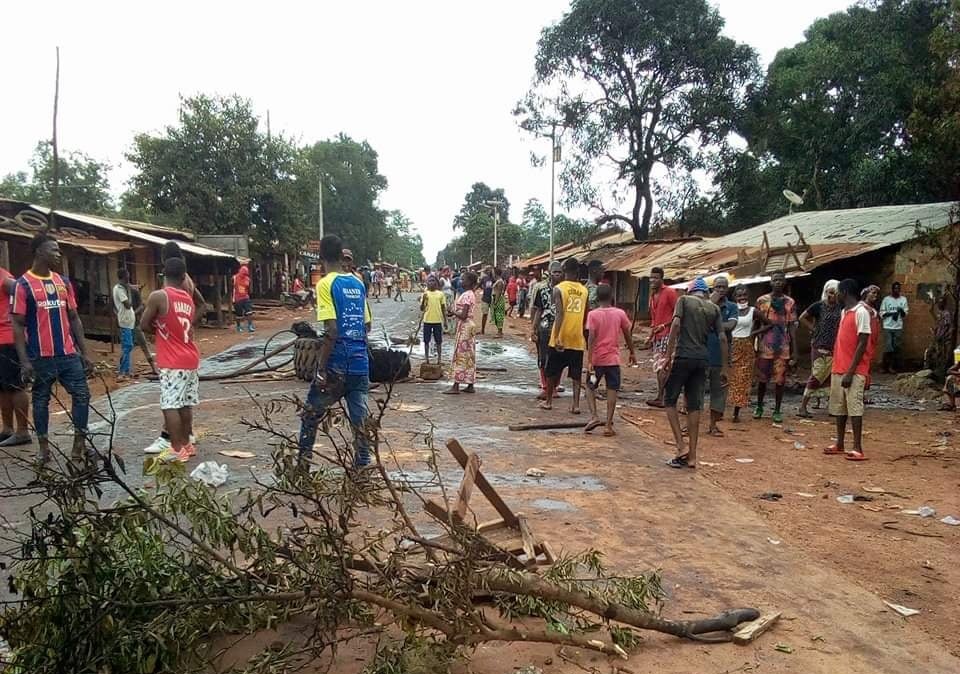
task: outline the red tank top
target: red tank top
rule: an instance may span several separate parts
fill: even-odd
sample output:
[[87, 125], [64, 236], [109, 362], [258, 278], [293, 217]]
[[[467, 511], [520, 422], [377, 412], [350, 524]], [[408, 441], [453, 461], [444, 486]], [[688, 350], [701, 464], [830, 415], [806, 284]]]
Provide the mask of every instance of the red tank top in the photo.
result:
[[193, 339], [193, 322], [195, 306], [190, 294], [178, 288], [166, 287], [163, 290], [167, 297], [168, 306], [166, 314], [157, 316], [154, 322], [156, 333], [156, 361], [159, 368], [192, 370], [199, 368], [199, 350]]

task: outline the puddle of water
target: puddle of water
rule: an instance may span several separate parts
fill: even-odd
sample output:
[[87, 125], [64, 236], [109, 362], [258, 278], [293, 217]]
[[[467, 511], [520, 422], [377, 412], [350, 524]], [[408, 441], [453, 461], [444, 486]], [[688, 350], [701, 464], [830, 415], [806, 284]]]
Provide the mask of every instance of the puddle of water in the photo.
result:
[[562, 512], [571, 512], [577, 510], [577, 507], [565, 501], [543, 498], [545, 499], [537, 499], [530, 502], [530, 505], [539, 509]]

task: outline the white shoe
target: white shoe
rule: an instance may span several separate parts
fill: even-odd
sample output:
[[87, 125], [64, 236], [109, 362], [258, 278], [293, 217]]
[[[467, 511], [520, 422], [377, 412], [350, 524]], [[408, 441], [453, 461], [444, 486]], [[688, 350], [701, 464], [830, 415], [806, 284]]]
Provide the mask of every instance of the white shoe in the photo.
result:
[[189, 436], [189, 444], [191, 445], [195, 445], [196, 443], [196, 439], [195, 435], [191, 433]]
[[171, 441], [161, 436], [154, 440], [154, 442], [142, 451], [146, 454], [159, 454], [172, 449]]

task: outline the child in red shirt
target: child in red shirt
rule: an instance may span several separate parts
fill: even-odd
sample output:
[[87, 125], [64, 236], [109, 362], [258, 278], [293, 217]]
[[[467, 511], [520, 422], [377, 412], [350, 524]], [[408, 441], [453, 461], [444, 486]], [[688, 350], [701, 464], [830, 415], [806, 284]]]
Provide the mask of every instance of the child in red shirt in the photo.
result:
[[195, 456], [196, 450], [191, 441], [193, 407], [199, 405], [199, 350], [193, 339], [195, 308], [192, 296], [181, 288], [186, 275], [185, 262], [180, 258], [168, 258], [164, 264], [164, 288], [150, 293], [141, 321], [141, 329], [156, 335], [156, 361], [160, 370], [161, 404], [165, 428], [170, 437], [171, 451], [165, 458], [184, 462]]
[[636, 355], [631, 334], [630, 322], [624, 310], [612, 306], [612, 288], [608, 285], [599, 285], [597, 289], [598, 308], [587, 313], [586, 326], [588, 333], [586, 364], [588, 372], [592, 370], [588, 380], [587, 390], [588, 402], [592, 417], [584, 428], [586, 433], [604, 424], [598, 417], [595, 392], [601, 380], [605, 380], [607, 392], [607, 408], [605, 436], [614, 436], [613, 421], [621, 379], [619, 343], [619, 337], [622, 333], [629, 352], [629, 365], [636, 364]]

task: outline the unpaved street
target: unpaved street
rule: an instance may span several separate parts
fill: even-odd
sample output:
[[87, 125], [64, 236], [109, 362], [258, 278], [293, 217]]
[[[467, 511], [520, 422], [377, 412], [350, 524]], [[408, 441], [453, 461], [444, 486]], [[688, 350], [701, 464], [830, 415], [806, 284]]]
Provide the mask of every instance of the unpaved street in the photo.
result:
[[[705, 645], [652, 635], [626, 665], [633, 672], [715, 673], [738, 671], [877, 674], [960, 672], [956, 594], [960, 579], [955, 563], [960, 528], [900, 515], [887, 506], [909, 507], [936, 502], [939, 516], [958, 513], [956, 460], [889, 460], [909, 451], [891, 428], [912, 424], [917, 438], [934, 442], [932, 422], [944, 419], [928, 413], [868, 411], [872, 461], [860, 465], [825, 458], [818, 452], [830, 435], [826, 417], [773, 430], [767, 422], [744, 422], [742, 431], [725, 424], [726, 439], [705, 439], [701, 460], [714, 464], [695, 471], [674, 471], [663, 465], [671, 450], [663, 415], [642, 405], [650, 390], [649, 367], [629, 371], [622, 411], [638, 422], [636, 426], [618, 418], [619, 437], [586, 436], [580, 431], [508, 432], [507, 423], [546, 419], [567, 420], [568, 391], [551, 412], [537, 411], [535, 360], [521, 335], [527, 324], [514, 321], [503, 341], [487, 337], [478, 346], [479, 366], [504, 367], [508, 371], [484, 373], [475, 396], [442, 396], [446, 382], [397, 385], [391, 404], [424, 407], [420, 412], [390, 411], [384, 419], [384, 434], [404, 470], [413, 480], [425, 469], [423, 435], [432, 426], [438, 447], [451, 436], [482, 457], [482, 469], [514, 510], [526, 513], [538, 536], [567, 552], [593, 547], [603, 551], [610, 566], [626, 573], [662, 568], [668, 616], [689, 618], [743, 605], [783, 611], [784, 620], [751, 646]], [[305, 391], [305, 383], [287, 381], [243, 384], [203, 383], [196, 425], [201, 460], [212, 459], [230, 465], [230, 488], [249, 485], [271, 467], [267, 437], [242, 427], [240, 420], [256, 416], [254, 401]], [[111, 396], [118, 420], [115, 443], [125, 457], [132, 484], [140, 484], [140, 449], [158, 431], [157, 385], [140, 382]], [[583, 669], [560, 658], [550, 646], [485, 645], [476, 652], [470, 667], [474, 673], [499, 674], [530, 663], [548, 672], [579, 672]], [[374, 304], [376, 334], [406, 335], [416, 324], [416, 302]], [[261, 351], [265, 335], [258, 334], [206, 363], [204, 368], [233, 367]], [[875, 485], [910, 498], [879, 495], [863, 504], [840, 505], [834, 497]], [[565, 652], [583, 667], [611, 671], [600, 655]], [[919, 616], [903, 619], [884, 607], [883, 599], [922, 610]], [[16, 524], [26, 504], [9, 499], [2, 503], [3, 515]], [[363, 650], [345, 653], [341, 672], [359, 671]], [[461, 474], [452, 457], [441, 451], [442, 467], [453, 484]], [[254, 451], [256, 459], [232, 459], [216, 454], [222, 448]], [[923, 537], [882, 528], [891, 519], [906, 528], [943, 537]], [[779, 503], [762, 502], [756, 496], [769, 490], [784, 494]], [[271, 419], [278, 428], [294, 429], [296, 418]], [[543, 479], [524, 477], [530, 467], [546, 471]], [[791, 647], [792, 653], [776, 651], [777, 643]], [[480, 521], [493, 512], [478, 511]]]

